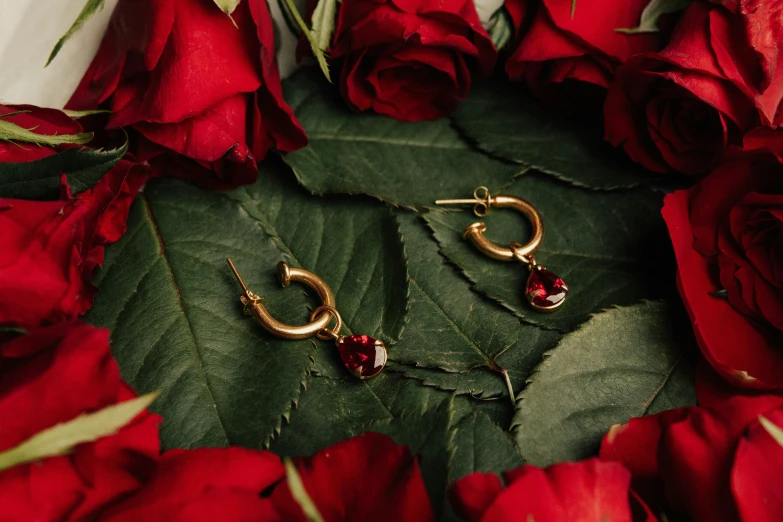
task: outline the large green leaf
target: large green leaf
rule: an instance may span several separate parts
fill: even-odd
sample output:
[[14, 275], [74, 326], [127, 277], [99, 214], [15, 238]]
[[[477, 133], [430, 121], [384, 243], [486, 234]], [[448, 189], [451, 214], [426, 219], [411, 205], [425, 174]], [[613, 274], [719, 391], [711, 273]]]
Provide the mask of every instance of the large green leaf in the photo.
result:
[[119, 162], [127, 150], [127, 142], [122, 146], [112, 150], [72, 149], [35, 161], [20, 163], [0, 163], [0, 197], [27, 199], [57, 199], [60, 194], [60, 175], [66, 173], [70, 188], [75, 194], [90, 188], [107, 172]]
[[673, 290], [673, 271], [668, 237], [659, 213], [662, 196], [645, 189], [623, 192], [599, 192], [587, 191], [547, 179], [541, 175], [523, 175], [507, 189], [506, 194], [522, 197], [534, 205], [541, 213], [545, 232], [543, 241], [536, 255], [538, 262], [564, 279], [570, 290], [564, 306], [551, 314], [542, 314], [531, 309], [523, 295], [529, 270], [522, 263], [497, 261], [485, 256], [461, 238], [466, 225], [479, 220], [487, 223], [487, 237], [501, 244], [508, 244], [512, 241], [525, 242], [529, 234], [529, 223], [519, 214], [510, 210], [494, 209], [484, 218], [476, 219], [471, 212], [430, 212], [425, 216], [447, 258], [459, 267], [474, 285], [475, 290], [492, 298], [527, 322], [567, 332], [587, 318], [589, 314], [614, 304], [629, 304], [643, 297], [658, 298]]
[[601, 189], [635, 186], [653, 181], [656, 176], [629, 160], [623, 153], [604, 142], [602, 129], [573, 120], [568, 121], [551, 109], [543, 108], [522, 86], [499, 81], [474, 85], [467, 100], [460, 104], [453, 117], [455, 122], [462, 132], [476, 143], [479, 148], [499, 157], [532, 167], [578, 186]]
[[240, 291], [224, 260], [231, 256], [251, 289], [266, 299], [270, 313], [291, 324], [305, 322], [317, 299], [299, 285], [283, 290], [276, 278], [275, 264], [282, 259], [318, 273], [335, 291], [338, 305], [349, 327], [393, 342], [405, 323], [407, 284], [405, 262], [396, 223], [386, 207], [372, 202], [330, 202], [307, 195], [274, 164], [267, 163], [256, 185], [227, 194], [201, 190], [176, 180], [157, 180], [149, 184], [131, 212], [126, 235], [107, 251], [106, 262], [98, 278], [100, 291], [87, 319], [112, 329], [111, 345], [126, 380], [139, 390], [162, 389], [155, 408], [166, 420], [161, 429], [164, 447], [188, 447], [236, 444], [256, 447], [267, 443], [297, 400], [314, 358], [337, 358], [333, 345], [316, 351], [311, 340], [292, 341], [273, 337], [243, 313], [238, 298]]
[[639, 304], [610, 310], [594, 315], [584, 326], [568, 335], [547, 356], [531, 377], [528, 386], [519, 394], [513, 428], [515, 439], [524, 457], [535, 465], [545, 465], [564, 460], [578, 460], [596, 453], [602, 437], [612, 425], [626, 422], [631, 418], [659, 411], [664, 404], [666, 408], [696, 404], [693, 370], [686, 360], [683, 347], [687, 346], [676, 334], [666, 304], [659, 302], [644, 302]]
[[412, 207], [432, 206], [437, 198], [467, 196], [480, 184], [496, 191], [522, 168], [492, 159], [467, 147], [446, 119], [430, 122], [406, 123], [375, 114], [352, 114], [339, 99], [339, 95], [311, 70], [303, 69], [285, 82], [286, 99], [294, 109], [309, 138], [309, 146], [299, 151], [285, 155], [284, 159], [294, 170], [298, 179], [307, 189], [316, 194], [334, 193], [367, 194], [397, 205]]
[[[542, 354], [557, 342], [558, 333], [522, 323], [496, 305], [471, 290], [468, 283], [438, 255], [437, 245], [423, 223], [410, 213], [400, 212], [398, 217], [406, 246], [411, 281], [409, 325], [400, 340], [390, 352], [390, 360], [406, 366], [400, 370], [410, 377], [419, 379], [426, 384], [483, 397], [504, 395], [510, 397], [503, 372], [508, 372], [508, 381], [514, 389], [519, 390], [532, 369], [538, 362]], [[440, 370], [422, 375], [421, 368]]]

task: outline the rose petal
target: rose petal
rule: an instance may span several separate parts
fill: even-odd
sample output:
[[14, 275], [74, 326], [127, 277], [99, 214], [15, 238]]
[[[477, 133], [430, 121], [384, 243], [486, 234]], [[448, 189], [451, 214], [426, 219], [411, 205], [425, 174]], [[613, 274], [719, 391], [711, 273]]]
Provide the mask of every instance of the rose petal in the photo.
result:
[[596, 522], [610, 519], [614, 522], [632, 521], [630, 501], [630, 473], [619, 463], [590, 459], [582, 462], [557, 464], [544, 470], [533, 466], [525, 466], [516, 475], [516, 479], [499, 495], [486, 512], [482, 520], [486, 522], [502, 521], [513, 522], [528, 522], [532, 519], [538, 522], [558, 522], [566, 520], [573, 522]]
[[[304, 487], [315, 504], [325, 522], [398, 521], [414, 522], [421, 521], [434, 522], [435, 517], [415, 459], [408, 448], [397, 445], [388, 437], [375, 433], [366, 433], [325, 449], [308, 459], [297, 459], [296, 464]], [[301, 509], [293, 499], [286, 483], [276, 487], [271, 497], [282, 518], [287, 521], [306, 521]]]
[[503, 489], [499, 477], [491, 473], [481, 473], [475, 472], [455, 482], [449, 492], [449, 499], [457, 514], [466, 522], [480, 522], [484, 514]]
[[[780, 486], [779, 475], [783, 465], [783, 448], [760, 423], [756, 422], [740, 440], [735, 455], [731, 476], [732, 489], [741, 520], [747, 522], [777, 519], [783, 512], [783, 490]], [[768, 420], [778, 427], [783, 427], [783, 410], [778, 410], [766, 416]]]

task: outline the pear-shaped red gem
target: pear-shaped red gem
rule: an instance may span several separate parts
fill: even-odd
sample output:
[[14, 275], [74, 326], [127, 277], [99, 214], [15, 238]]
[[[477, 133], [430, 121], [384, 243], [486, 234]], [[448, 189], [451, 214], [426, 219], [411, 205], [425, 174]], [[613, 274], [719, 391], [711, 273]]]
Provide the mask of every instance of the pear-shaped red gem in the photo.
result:
[[553, 273], [543, 268], [535, 267], [532, 269], [527, 282], [526, 292], [526, 296], [531, 304], [537, 308], [542, 310], [553, 309], [560, 305], [565, 298], [568, 292], [568, 288], [564, 281]]
[[378, 374], [383, 368], [387, 360], [387, 354], [386, 349], [382, 341], [373, 338], [366, 335], [352, 335], [350, 336], [342, 337], [337, 341], [337, 346], [342, 360], [349, 372], [355, 376], [363, 379], [372, 377]]

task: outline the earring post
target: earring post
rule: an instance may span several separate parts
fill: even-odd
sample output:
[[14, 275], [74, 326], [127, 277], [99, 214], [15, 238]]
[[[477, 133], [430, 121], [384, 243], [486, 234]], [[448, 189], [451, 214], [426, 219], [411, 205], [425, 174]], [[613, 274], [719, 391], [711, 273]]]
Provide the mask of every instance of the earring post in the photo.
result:
[[436, 200], [435, 203], [437, 205], [469, 205], [478, 203], [482, 203], [482, 201], [477, 199], [446, 199], [444, 200]]
[[250, 292], [249, 291], [245, 283], [240, 275], [237, 270], [235, 266], [230, 258], [227, 258], [227, 261], [230, 266], [231, 269], [237, 280], [241, 286], [246, 295]]

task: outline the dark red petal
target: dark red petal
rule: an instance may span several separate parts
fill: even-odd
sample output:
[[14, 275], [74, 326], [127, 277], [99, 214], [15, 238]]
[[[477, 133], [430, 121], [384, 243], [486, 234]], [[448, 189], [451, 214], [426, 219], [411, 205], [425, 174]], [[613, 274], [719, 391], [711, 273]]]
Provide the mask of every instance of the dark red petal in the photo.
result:
[[[309, 459], [296, 459], [296, 464], [305, 488], [317, 507], [325, 522], [363, 522], [369, 520], [380, 522], [435, 522], [435, 517], [416, 460], [407, 447], [397, 445], [387, 436], [375, 433], [366, 433], [324, 449]], [[293, 499], [287, 485], [283, 482], [274, 491], [271, 498], [283, 520], [294, 522], [306, 520], [299, 506]]]
[[516, 474], [516, 479], [499, 495], [486, 512], [482, 520], [488, 522], [528, 522], [532, 519], [538, 522], [593, 522], [605, 520], [616, 522], [632, 522], [632, 515], [630, 501], [630, 473], [619, 463], [590, 459], [582, 462], [557, 464], [546, 469], [526, 465]]
[[495, 499], [501, 492], [503, 487], [498, 476], [491, 473], [483, 473], [475, 472], [457, 481], [451, 488], [449, 492], [449, 499], [457, 514], [466, 522], [480, 522], [484, 514]]
[[[783, 448], [760, 423], [756, 422], [740, 440], [736, 450], [731, 476], [731, 484], [741, 520], [745, 522], [768, 520], [776, 520], [783, 512], [783, 490], [780, 483], [780, 471], [783, 467]], [[766, 419], [779, 428], [783, 430], [783, 410], [778, 410], [767, 415]]]
[[670, 426], [661, 439], [661, 447], [659, 452], [660, 466], [668, 497], [675, 508], [686, 512], [696, 520], [708, 520], [716, 522], [737, 520], [736, 510], [729, 487], [729, 477], [736, 435], [729, 433], [722, 421], [705, 409], [693, 408], [687, 418]]
[[142, 520], [157, 522], [206, 522], [216, 520], [258, 521], [271, 522], [278, 520], [270, 501], [260, 494], [284, 478], [284, 469], [278, 457], [268, 452], [232, 447], [188, 450], [172, 450], [164, 453], [159, 462], [154, 477], [136, 494], [114, 505], [102, 515], [101, 520], [107, 522], [130, 522]]

